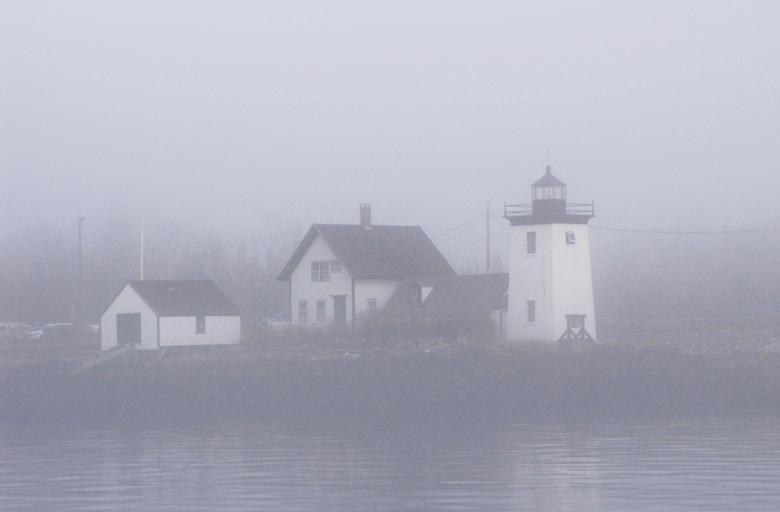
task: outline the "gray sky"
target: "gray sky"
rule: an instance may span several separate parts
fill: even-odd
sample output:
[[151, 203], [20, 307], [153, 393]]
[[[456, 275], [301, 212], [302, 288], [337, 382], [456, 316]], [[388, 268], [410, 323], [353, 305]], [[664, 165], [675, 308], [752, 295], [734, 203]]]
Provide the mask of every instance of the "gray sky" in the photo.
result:
[[[274, 2], [3, 2], [0, 10], [0, 235], [11, 234], [30, 224], [74, 225], [81, 214], [95, 227], [117, 204], [136, 215], [143, 191], [148, 221], [166, 219], [242, 235], [267, 224], [356, 223], [359, 202], [372, 202], [375, 224], [420, 224], [432, 237], [483, 213], [488, 200], [498, 212], [508, 203], [528, 202], [530, 184], [543, 174], [549, 152], [554, 173], [568, 184], [570, 202], [596, 202], [595, 226], [647, 229], [721, 229], [775, 227], [780, 219], [776, 198], [780, 185], [780, 3], [776, 2]], [[453, 264], [484, 258], [484, 232], [477, 228], [440, 245]], [[507, 222], [493, 221], [496, 251], [507, 250]]]

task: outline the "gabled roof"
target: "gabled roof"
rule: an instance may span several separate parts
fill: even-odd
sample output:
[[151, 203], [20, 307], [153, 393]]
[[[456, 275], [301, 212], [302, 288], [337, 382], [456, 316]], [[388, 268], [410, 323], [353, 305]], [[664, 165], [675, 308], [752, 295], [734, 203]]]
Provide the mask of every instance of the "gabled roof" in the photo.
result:
[[532, 186], [565, 186], [564, 182], [552, 175], [551, 171], [551, 167], [548, 165], [546, 168], [546, 172], [544, 176], [535, 182]]
[[356, 225], [314, 224], [307, 233], [281, 273], [277, 280], [287, 281], [318, 235], [322, 237], [339, 259], [346, 270], [355, 278], [401, 278], [417, 276], [455, 276], [455, 272], [421, 228], [417, 226], [374, 226], [369, 229]]
[[146, 280], [127, 282], [158, 316], [240, 316], [240, 312], [215, 284], [212, 280]]
[[506, 297], [509, 281], [509, 274], [498, 274], [434, 277], [432, 281], [433, 289], [420, 306], [412, 308], [410, 288], [415, 281], [421, 286], [430, 286], [430, 281], [424, 285], [422, 281], [411, 278], [404, 280], [398, 287], [380, 315], [384, 319], [408, 318], [413, 316], [432, 319], [452, 317], [460, 319], [467, 318], [486, 318], [496, 309], [506, 309]]

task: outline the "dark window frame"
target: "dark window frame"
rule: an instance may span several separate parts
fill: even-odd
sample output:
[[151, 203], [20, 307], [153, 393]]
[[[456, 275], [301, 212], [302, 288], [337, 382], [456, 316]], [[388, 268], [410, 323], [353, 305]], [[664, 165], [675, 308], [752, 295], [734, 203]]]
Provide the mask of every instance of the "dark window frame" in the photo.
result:
[[319, 261], [320, 265], [320, 281], [324, 282], [328, 282], [331, 280], [330, 275], [331, 274], [330, 269], [330, 260]]
[[326, 321], [326, 300], [316, 300], [316, 321]]
[[311, 261], [311, 282], [321, 282], [321, 269], [319, 261]]
[[299, 321], [302, 322], [308, 321], [308, 300], [299, 300]]
[[527, 254], [536, 254], [536, 231], [527, 231]]
[[413, 283], [410, 288], [411, 300], [411, 307], [420, 307], [422, 304], [422, 289], [420, 285], [416, 283]]
[[206, 332], [206, 316], [204, 315], [197, 315], [196, 318], [196, 334], [205, 334]]
[[536, 304], [534, 300], [528, 300], [527, 303], [527, 319], [528, 323], [535, 323], [536, 317]]

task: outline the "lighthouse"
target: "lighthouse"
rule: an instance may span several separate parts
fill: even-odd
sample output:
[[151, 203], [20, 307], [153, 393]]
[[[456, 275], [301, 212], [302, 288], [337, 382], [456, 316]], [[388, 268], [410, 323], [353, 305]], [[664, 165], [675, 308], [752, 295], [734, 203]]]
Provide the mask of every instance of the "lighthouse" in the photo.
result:
[[595, 339], [596, 333], [590, 255], [588, 221], [594, 217], [594, 204], [580, 204], [566, 203], [566, 184], [553, 175], [548, 164], [545, 175], [531, 186], [531, 204], [505, 205], [505, 217], [511, 224], [511, 245], [506, 336], [508, 340], [525, 341], [556, 341], [562, 339]]

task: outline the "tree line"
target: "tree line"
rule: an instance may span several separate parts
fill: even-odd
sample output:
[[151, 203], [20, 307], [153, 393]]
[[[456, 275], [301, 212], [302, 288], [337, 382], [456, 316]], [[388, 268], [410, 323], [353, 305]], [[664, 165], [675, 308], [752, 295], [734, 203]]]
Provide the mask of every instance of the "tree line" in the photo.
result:
[[[88, 323], [97, 323], [101, 314], [127, 281], [140, 279], [140, 229], [138, 221], [127, 215], [114, 214], [97, 226], [85, 223], [82, 250], [81, 287], [79, 283], [78, 239], [76, 235], [51, 226], [31, 226], [0, 240], [0, 321], [19, 321], [34, 325], [69, 321], [73, 318]], [[289, 285], [276, 279], [302, 236], [302, 229], [296, 226], [270, 227], [259, 229], [257, 234], [243, 237], [206, 229], [200, 230], [171, 222], [147, 222], [144, 237], [144, 278], [152, 280], [199, 279], [212, 279], [241, 311], [244, 318], [258, 318], [289, 309]]]
[[[780, 315], [780, 234], [671, 237], [664, 235], [592, 233], [593, 287], [597, 319], [662, 317], [679, 318]], [[74, 317], [93, 324], [127, 281], [140, 278], [140, 226], [137, 218], [116, 212], [100, 223], [85, 224], [82, 265], [81, 294], [78, 290], [78, 231], [46, 226], [32, 226], [0, 239], [0, 321], [19, 321], [34, 325], [68, 321]], [[145, 234], [144, 278], [149, 279], [212, 279], [237, 306], [246, 320], [260, 318], [289, 309], [289, 284], [276, 279], [305, 232], [301, 226], [270, 221], [244, 236], [214, 230], [198, 229], [175, 222], [148, 222]], [[461, 273], [470, 273], [468, 268], [461, 268]]]

